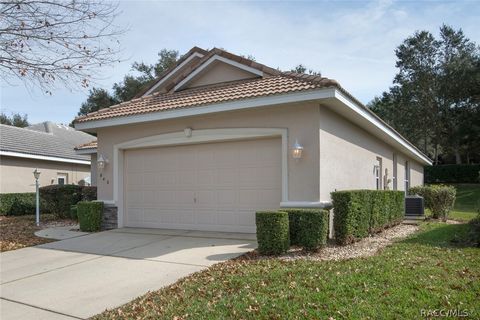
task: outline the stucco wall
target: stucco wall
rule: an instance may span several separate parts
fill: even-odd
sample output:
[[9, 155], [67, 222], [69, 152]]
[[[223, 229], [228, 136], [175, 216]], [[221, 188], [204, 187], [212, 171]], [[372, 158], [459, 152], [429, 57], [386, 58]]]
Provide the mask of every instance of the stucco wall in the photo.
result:
[[[397, 154], [398, 164], [397, 168], [398, 190], [404, 190], [404, 164], [407, 159], [410, 164], [411, 186], [423, 184], [423, 166], [419, 163], [398, 152], [392, 147], [361, 128], [356, 126], [324, 105], [320, 109], [319, 125], [320, 131], [320, 199], [325, 201], [330, 199], [330, 192], [337, 190], [360, 189], [376, 189], [374, 166], [377, 162], [377, 156], [382, 159], [382, 177], [386, 174], [384, 169], [388, 169], [388, 177], [392, 180], [388, 187], [393, 190], [393, 153]], [[382, 178], [382, 187], [384, 183]]]
[[190, 117], [172, 120], [159, 121], [143, 124], [99, 129], [97, 133], [99, 142], [98, 149], [98, 154], [102, 154], [110, 160], [110, 164], [103, 171], [98, 173], [97, 182], [99, 199], [106, 200], [113, 200], [113, 175], [111, 162], [113, 158], [113, 146], [119, 143], [150, 136], [166, 133], [183, 131], [187, 126], [196, 129], [236, 128], [288, 128], [288, 143], [289, 149], [297, 139], [305, 147], [304, 157], [297, 163], [288, 155], [289, 179], [289, 201], [318, 201], [319, 189], [318, 181], [319, 169], [318, 163], [319, 143], [318, 129], [319, 105], [306, 103], [285, 106], [277, 106], [209, 115]]
[[[411, 171], [411, 186], [423, 184], [423, 165], [396, 150], [391, 146], [322, 105], [311, 103], [303, 103], [228, 112], [147, 123], [99, 129], [97, 133], [99, 139], [98, 154], [102, 154], [108, 158], [110, 162], [105, 169], [97, 174], [98, 195], [101, 200], [113, 200], [113, 187], [115, 183], [113, 172], [113, 149], [114, 145], [132, 140], [166, 133], [181, 132], [187, 127], [196, 129], [239, 128], [288, 128], [288, 201], [330, 201], [330, 192], [335, 190], [356, 189], [375, 189], [374, 167], [377, 157], [382, 157], [382, 177], [387, 167], [389, 179], [393, 179], [393, 154], [397, 153], [398, 165], [397, 177], [398, 181], [398, 190], [404, 190], [404, 161], [409, 160]], [[303, 158], [298, 161], [293, 160], [290, 153], [296, 138], [304, 146]], [[393, 181], [388, 186], [393, 190]]]
[[220, 62], [215, 62], [208, 68], [208, 72], [205, 70], [190, 82], [187, 87], [195, 87], [219, 83], [239, 80], [253, 78], [258, 76], [233, 66]]
[[58, 162], [2, 156], [0, 160], [0, 193], [33, 192], [35, 188], [33, 172], [37, 167], [41, 173], [39, 181], [41, 186], [56, 184], [57, 174], [60, 173], [67, 174], [69, 184], [77, 184], [82, 180], [90, 175], [90, 165], [73, 164]]

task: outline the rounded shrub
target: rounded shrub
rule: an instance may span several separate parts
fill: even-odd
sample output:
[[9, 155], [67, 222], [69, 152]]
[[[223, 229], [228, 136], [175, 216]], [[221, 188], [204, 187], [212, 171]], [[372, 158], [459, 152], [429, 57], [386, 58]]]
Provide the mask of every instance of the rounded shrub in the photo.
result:
[[261, 211], [256, 213], [256, 224], [258, 248], [259, 254], [270, 255], [279, 255], [287, 252], [290, 246], [289, 233], [289, 226], [288, 213], [281, 211]]
[[92, 202], [77, 202], [77, 211], [78, 219], [81, 231], [88, 232], [93, 232], [100, 231], [103, 213], [103, 202], [99, 201]]
[[433, 185], [421, 186], [413, 187], [409, 189], [409, 194], [414, 195], [414, 194], [422, 196], [424, 199], [425, 206], [432, 212], [432, 217], [436, 219], [440, 218], [446, 220], [448, 216], [449, 211], [453, 208], [456, 196], [456, 189], [452, 186], [444, 185], [438, 184], [440, 185]]

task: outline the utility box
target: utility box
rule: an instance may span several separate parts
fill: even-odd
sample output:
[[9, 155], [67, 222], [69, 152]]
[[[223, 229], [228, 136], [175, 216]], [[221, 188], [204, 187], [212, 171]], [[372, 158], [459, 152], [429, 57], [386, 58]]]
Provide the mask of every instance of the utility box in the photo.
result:
[[414, 217], [424, 216], [424, 198], [420, 196], [416, 195], [410, 195], [405, 197], [405, 216], [409, 216]]

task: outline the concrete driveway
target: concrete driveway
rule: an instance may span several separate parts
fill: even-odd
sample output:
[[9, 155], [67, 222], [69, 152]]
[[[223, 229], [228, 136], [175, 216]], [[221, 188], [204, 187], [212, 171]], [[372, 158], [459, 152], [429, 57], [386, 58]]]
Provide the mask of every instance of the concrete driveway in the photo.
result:
[[0, 298], [0, 316], [1, 320], [18, 319], [84, 319], [111, 308], [119, 306], [149, 291], [156, 290], [173, 283], [183, 277], [206, 268], [210, 265], [236, 257], [256, 247], [255, 235], [249, 234], [171, 230], [125, 228], [92, 234], [0, 254]]

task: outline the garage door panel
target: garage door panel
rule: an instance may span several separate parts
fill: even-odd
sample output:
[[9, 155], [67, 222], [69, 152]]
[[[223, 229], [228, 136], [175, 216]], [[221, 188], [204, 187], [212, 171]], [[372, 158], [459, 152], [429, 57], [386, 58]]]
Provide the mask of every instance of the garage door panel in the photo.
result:
[[126, 225], [134, 227], [150, 227], [221, 231], [255, 232], [255, 210], [276, 209], [281, 199], [281, 139], [266, 139], [264, 140], [228, 142], [159, 148], [153, 149], [125, 151], [125, 199]]

